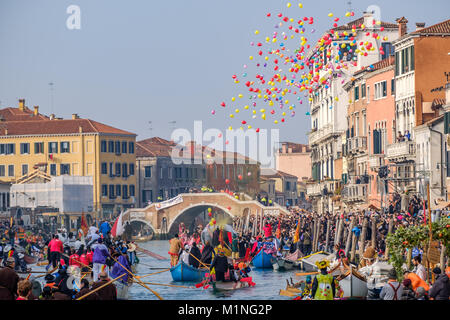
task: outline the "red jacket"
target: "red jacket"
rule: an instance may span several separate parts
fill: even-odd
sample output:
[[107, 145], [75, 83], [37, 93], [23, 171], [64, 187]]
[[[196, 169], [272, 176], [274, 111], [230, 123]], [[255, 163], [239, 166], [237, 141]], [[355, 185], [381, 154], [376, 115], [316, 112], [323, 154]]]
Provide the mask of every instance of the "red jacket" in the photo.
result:
[[79, 261], [83, 264], [82, 267], [89, 266], [90, 263], [89, 258], [87, 255], [88, 254], [83, 254], [79, 257]]
[[48, 245], [50, 252], [58, 252], [62, 253], [63, 251], [63, 244], [61, 240], [57, 239], [52, 239]]
[[93, 251], [91, 251], [86, 254], [86, 255], [88, 259], [90, 265], [92, 263], [93, 259]]
[[81, 267], [80, 260], [80, 258], [78, 254], [74, 254], [70, 256], [69, 261], [69, 266], [74, 266]]

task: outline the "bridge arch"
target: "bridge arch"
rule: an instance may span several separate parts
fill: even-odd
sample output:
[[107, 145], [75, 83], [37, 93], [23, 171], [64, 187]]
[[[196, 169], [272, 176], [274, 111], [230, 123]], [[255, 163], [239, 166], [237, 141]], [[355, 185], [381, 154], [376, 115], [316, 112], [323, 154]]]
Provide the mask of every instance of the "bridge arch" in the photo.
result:
[[150, 227], [152, 231], [155, 235], [158, 233], [157, 231], [152, 224], [148, 221], [144, 219], [136, 218], [132, 218], [129, 220], [125, 220], [128, 221], [131, 223], [134, 222], [139, 222], [144, 224]]
[[170, 218], [170, 222], [167, 229], [169, 233], [174, 233], [172, 229], [173, 228], [174, 228], [176, 223], [180, 220], [181, 217], [190, 211], [197, 209], [205, 208], [205, 210], [208, 208], [216, 208], [232, 219], [236, 216], [229, 210], [218, 204], [210, 203], [205, 203], [200, 203], [193, 205], [187, 207], [180, 211], [177, 215], [173, 216]]

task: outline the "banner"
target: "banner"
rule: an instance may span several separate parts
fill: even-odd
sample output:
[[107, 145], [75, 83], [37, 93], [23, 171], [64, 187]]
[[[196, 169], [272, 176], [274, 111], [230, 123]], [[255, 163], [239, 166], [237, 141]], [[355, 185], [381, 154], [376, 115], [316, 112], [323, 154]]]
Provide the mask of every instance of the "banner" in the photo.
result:
[[160, 210], [183, 202], [183, 199], [181, 195], [177, 196], [177, 197], [158, 203], [155, 204], [155, 208], [158, 210]]

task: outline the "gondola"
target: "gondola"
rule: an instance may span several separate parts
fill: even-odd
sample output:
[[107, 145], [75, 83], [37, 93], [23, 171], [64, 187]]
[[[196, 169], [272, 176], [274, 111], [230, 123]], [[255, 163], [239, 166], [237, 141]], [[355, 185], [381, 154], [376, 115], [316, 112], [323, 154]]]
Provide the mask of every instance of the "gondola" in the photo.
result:
[[186, 264], [182, 261], [180, 261], [177, 265], [171, 268], [170, 271], [174, 282], [194, 282], [201, 281], [209, 270], [207, 269], [198, 269], [190, 266]]
[[249, 287], [249, 284], [246, 282], [241, 281], [233, 282], [235, 281], [224, 282], [221, 281], [217, 282], [213, 282], [212, 284], [212, 288], [216, 291], [230, 291], [239, 289]]
[[272, 269], [273, 267], [273, 262], [275, 262], [275, 260], [272, 255], [268, 254], [262, 250], [260, 250], [256, 256], [252, 259], [252, 263], [255, 268], [266, 269]]
[[294, 267], [294, 262], [285, 258], [279, 256], [273, 264], [273, 269], [277, 271], [279, 270], [281, 271], [288, 270], [292, 270]]

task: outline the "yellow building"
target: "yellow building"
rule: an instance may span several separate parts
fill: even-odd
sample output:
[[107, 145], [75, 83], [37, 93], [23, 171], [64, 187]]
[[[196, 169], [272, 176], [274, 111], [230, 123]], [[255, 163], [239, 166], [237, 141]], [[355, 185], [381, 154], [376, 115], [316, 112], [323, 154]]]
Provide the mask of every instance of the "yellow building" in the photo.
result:
[[22, 98], [19, 102], [19, 108], [12, 108], [0, 109], [0, 181], [16, 183], [24, 176], [39, 168], [51, 176], [68, 175], [93, 177], [94, 203], [94, 209], [98, 214], [98, 218], [108, 218], [124, 209], [134, 205], [136, 190], [135, 163], [136, 165], [135, 149], [136, 135], [89, 119], [81, 119], [74, 113], [71, 119], [55, 118], [53, 114], [49, 117], [39, 114], [37, 106], [33, 111], [25, 106], [25, 102]]

